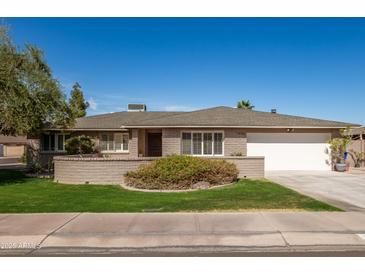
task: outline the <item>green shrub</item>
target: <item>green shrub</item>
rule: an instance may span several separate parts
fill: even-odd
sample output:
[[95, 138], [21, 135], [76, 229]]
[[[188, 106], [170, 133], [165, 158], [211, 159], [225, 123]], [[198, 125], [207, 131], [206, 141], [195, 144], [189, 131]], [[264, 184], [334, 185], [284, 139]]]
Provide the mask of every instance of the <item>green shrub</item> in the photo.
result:
[[81, 154], [89, 154], [94, 152], [94, 142], [90, 137], [82, 135], [83, 136], [78, 136], [72, 137], [66, 141], [65, 146], [66, 153], [70, 155]]
[[210, 186], [219, 185], [230, 183], [236, 180], [238, 175], [238, 171], [235, 165], [224, 160], [216, 160], [187, 156], [181, 156], [175, 155], [159, 159], [141, 167], [135, 171], [130, 171], [125, 174], [126, 183], [131, 186], [144, 189], [190, 189], [195, 183], [202, 182], [208, 182]]
[[42, 172], [43, 170], [43, 168], [40, 162], [38, 161], [34, 161], [31, 163], [30, 170], [29, 169], [30, 173], [33, 173], [38, 174]]

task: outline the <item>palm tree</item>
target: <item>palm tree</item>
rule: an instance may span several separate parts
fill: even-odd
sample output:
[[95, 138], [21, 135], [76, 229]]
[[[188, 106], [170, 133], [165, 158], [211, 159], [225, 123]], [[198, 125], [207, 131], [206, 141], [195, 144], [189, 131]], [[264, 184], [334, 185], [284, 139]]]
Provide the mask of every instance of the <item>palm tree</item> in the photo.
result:
[[253, 104], [252, 106], [249, 100], [240, 100], [242, 101], [238, 101], [237, 104], [237, 108], [252, 110], [254, 108]]

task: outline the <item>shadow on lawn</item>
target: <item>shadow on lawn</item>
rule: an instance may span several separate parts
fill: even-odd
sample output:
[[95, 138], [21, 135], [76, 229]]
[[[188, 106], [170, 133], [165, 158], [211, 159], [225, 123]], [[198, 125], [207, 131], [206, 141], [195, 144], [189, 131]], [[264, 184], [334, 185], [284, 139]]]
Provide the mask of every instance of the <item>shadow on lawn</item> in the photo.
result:
[[14, 170], [0, 170], [0, 187], [5, 185], [14, 184], [18, 184], [27, 182], [27, 178], [28, 178], [23, 172]]

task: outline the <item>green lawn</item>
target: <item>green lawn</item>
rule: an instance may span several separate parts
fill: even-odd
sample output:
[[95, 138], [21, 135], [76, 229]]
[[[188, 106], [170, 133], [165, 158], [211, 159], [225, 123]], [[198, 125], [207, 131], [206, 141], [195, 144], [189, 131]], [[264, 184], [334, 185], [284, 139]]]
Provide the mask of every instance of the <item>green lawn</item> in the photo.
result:
[[150, 193], [125, 190], [119, 186], [83, 185], [68, 185], [55, 183], [47, 179], [30, 178], [19, 172], [0, 170], [0, 213], [69, 212], [134, 212], [155, 211], [166, 212], [189, 211], [210, 211], [266, 209], [284, 209], [316, 211], [338, 211], [339, 209], [305, 196], [276, 184], [263, 180], [243, 180], [233, 185], [215, 189], [190, 192], [170, 193]]

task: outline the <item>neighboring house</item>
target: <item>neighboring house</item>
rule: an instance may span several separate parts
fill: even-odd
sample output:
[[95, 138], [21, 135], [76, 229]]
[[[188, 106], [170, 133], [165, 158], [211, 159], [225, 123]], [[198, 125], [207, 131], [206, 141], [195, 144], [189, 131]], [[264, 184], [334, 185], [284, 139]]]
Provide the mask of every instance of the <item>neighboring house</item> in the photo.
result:
[[339, 129], [349, 127], [358, 127], [359, 125], [347, 123], [279, 114], [275, 112], [265, 112], [225, 107], [218, 107], [186, 112], [163, 112], [145, 111], [145, 106], [132, 105], [128, 111], [79, 118], [74, 128], [60, 131], [51, 129], [43, 133], [41, 137], [28, 140], [35, 150], [39, 149], [42, 161], [46, 162], [50, 156], [64, 153], [64, 143], [72, 135], [87, 135], [95, 138], [97, 149], [104, 155], [130, 158], [141, 157], [156, 157], [177, 154], [218, 157], [225, 156], [265, 156], [265, 170], [330, 170], [327, 141], [333, 136], [338, 136]]
[[[365, 127], [360, 127], [362, 128], [355, 128], [349, 131], [352, 140], [348, 148], [348, 150], [352, 155], [353, 153], [354, 152], [363, 153], [362, 158], [363, 156], [363, 160], [365, 156]], [[349, 160], [351, 166], [354, 166], [354, 155], [351, 156], [351, 154], [348, 160]], [[361, 164], [361, 166], [365, 166], [364, 160]]]
[[0, 157], [20, 157], [24, 154], [25, 150], [25, 146], [27, 143], [27, 138], [24, 136], [10, 136], [0, 135]]

